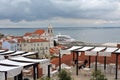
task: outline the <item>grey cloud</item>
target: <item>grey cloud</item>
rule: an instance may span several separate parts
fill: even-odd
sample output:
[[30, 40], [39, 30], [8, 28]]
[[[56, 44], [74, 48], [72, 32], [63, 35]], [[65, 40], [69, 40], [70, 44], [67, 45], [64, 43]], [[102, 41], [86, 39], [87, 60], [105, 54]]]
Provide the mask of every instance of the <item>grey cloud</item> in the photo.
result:
[[[92, 18], [94, 19], [99, 18], [103, 18], [104, 20], [105, 16], [103, 15], [109, 15], [109, 13], [114, 12], [118, 7], [118, 5], [116, 5], [120, 2], [118, 1], [116, 1], [116, 2], [112, 0], [77, 0], [70, 2], [63, 1], [57, 0], [56, 2], [52, 0], [55, 5], [66, 13], [64, 17], [70, 17], [85, 18], [89, 18], [87, 19]], [[61, 5], [63, 6], [58, 6]], [[69, 15], [66, 15], [67, 14]]]
[[[34, 20], [40, 20], [51, 19], [56, 17], [71, 18], [94, 19], [114, 19], [118, 18], [116, 14], [117, 13], [113, 13], [114, 12], [120, 12], [116, 10], [119, 8], [118, 4], [120, 4], [120, 0], [0, 0], [0, 19], [10, 19], [11, 21], [15, 21], [15, 22], [23, 20], [31, 21]], [[115, 15], [117, 17], [113, 17], [111, 18], [111, 15]]]

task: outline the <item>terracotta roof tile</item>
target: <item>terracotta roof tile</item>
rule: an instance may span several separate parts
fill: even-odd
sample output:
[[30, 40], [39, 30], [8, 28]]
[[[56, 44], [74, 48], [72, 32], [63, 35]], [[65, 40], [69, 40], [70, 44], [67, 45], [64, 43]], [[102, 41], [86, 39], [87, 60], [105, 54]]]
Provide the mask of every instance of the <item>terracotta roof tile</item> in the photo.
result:
[[22, 39], [18, 39], [18, 42], [25, 42], [25, 39], [21, 38]]
[[58, 53], [58, 49], [54, 48], [50, 48], [49, 52], [50, 50], [50, 54], [57, 54]]
[[[68, 65], [73, 65], [71, 63], [72, 59], [72, 55], [64, 55], [61, 59], [61, 63], [64, 63]], [[51, 63], [56, 65], [57, 67], [59, 64], [59, 58], [55, 58], [51, 60]]]
[[34, 33], [25, 33], [24, 36], [30, 36]]
[[59, 45], [51, 48], [50, 49], [50, 54], [58, 54], [58, 50], [60, 49], [64, 49], [65, 47], [66, 46]]
[[46, 30], [39, 29], [35, 31], [34, 34], [39, 34], [40, 35], [44, 33], [45, 31]]
[[[61, 63], [64, 63], [68, 65], [72, 65], [71, 61], [72, 62], [73, 55], [71, 54], [69, 55], [64, 55], [61, 60]], [[115, 63], [116, 59], [116, 55], [114, 54], [112, 54], [111, 57], [107, 57], [107, 61], [106, 62], [107, 64], [111, 63]], [[85, 59], [89, 60], [89, 59], [88, 55], [87, 57], [84, 53], [80, 55], [78, 59], [80, 60], [78, 61], [84, 61]], [[59, 58], [55, 58], [51, 60], [51, 63], [56, 65], [56, 68], [59, 64]], [[104, 64], [104, 57], [103, 56], [99, 56], [98, 58], [98, 62]], [[95, 62], [95, 56], [91, 56], [91, 63]], [[120, 59], [119, 61], [120, 57], [118, 57], [118, 64], [120, 64]]]

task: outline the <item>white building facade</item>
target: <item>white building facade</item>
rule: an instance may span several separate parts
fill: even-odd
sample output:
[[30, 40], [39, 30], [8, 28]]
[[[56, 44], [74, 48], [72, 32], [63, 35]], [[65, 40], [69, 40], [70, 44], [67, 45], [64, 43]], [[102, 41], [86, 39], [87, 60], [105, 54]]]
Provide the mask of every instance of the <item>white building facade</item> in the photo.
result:
[[21, 40], [17, 40], [19, 41], [18, 46], [18, 50], [29, 51], [34, 51], [39, 53], [39, 58], [45, 57], [45, 55], [49, 55], [50, 54], [49, 51], [50, 46], [49, 45], [49, 41], [42, 39], [29, 39], [27, 40], [23, 39]]
[[49, 41], [49, 46], [52, 47], [54, 46], [54, 34], [53, 29], [51, 25], [49, 25], [47, 30], [39, 29], [31, 33], [27, 33], [22, 37], [27, 40], [28, 39], [44, 39]]

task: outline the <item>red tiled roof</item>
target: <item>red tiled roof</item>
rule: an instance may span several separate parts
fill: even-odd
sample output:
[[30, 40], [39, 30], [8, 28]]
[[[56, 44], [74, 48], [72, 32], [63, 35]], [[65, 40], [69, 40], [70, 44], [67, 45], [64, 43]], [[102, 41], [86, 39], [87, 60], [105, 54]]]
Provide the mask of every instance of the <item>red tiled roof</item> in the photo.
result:
[[50, 54], [58, 54], [58, 50], [60, 49], [64, 49], [65, 47], [66, 46], [59, 45], [51, 48], [50, 49]]
[[[72, 59], [72, 55], [64, 55], [61, 59], [61, 63], [64, 63], [68, 65], [73, 65], [71, 63]], [[56, 65], [57, 67], [59, 64], [59, 58], [55, 58], [51, 60], [51, 63]]]
[[[72, 62], [73, 55], [71, 54], [69, 55], [64, 55], [61, 59], [61, 63], [64, 63], [68, 65], [72, 65], [71, 61]], [[116, 61], [116, 55], [114, 54], [112, 54], [111, 57], [107, 57], [106, 63], [108, 64], [111, 63], [115, 63]], [[89, 57], [87, 56], [83, 53], [78, 57], [79, 61], [84, 61], [85, 59], [89, 60]], [[59, 64], [59, 58], [55, 58], [51, 60], [51, 63], [56, 65], [57, 67]], [[104, 57], [102, 56], [98, 56], [98, 62], [104, 64]], [[91, 63], [94, 62], [95, 62], [95, 56], [91, 56]], [[118, 64], [120, 64], [120, 57], [118, 57]]]
[[25, 33], [24, 36], [30, 36], [34, 33]]
[[44, 33], [46, 31], [41, 29], [40, 29], [38, 30], [37, 30], [33, 33], [35, 34], [39, 34], [40, 35]]
[[54, 48], [50, 48], [49, 52], [50, 50], [50, 54], [57, 54], [58, 53], [58, 49]]
[[18, 42], [25, 42], [25, 39], [21, 38], [22, 39], [18, 39]]

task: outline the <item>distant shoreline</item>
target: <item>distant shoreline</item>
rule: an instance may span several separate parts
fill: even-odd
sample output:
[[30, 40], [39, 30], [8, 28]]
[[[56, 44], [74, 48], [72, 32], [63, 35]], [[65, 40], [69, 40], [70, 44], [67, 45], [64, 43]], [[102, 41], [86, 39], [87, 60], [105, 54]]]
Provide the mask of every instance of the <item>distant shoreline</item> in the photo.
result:
[[[120, 41], [119, 32], [120, 34], [120, 27], [53, 27], [54, 34], [57, 35], [59, 33], [66, 35], [68, 35], [72, 37], [72, 38], [77, 40], [80, 41], [90, 43], [99, 43], [97, 44], [102, 43], [109, 43], [107, 42], [114, 43], [119, 43]], [[19, 36], [23, 36], [25, 33], [29, 32], [33, 32], [38, 29], [42, 29], [47, 30], [47, 28], [40, 27], [38, 28], [0, 28], [0, 33], [7, 35]]]

